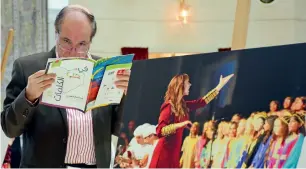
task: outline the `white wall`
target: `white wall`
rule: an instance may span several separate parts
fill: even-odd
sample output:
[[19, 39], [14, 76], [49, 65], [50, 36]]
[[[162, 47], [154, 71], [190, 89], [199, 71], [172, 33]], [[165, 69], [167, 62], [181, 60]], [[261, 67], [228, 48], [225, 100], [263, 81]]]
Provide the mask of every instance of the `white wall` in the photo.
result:
[[[91, 48], [91, 52], [103, 56], [107, 56], [120, 54], [120, 48], [133, 46], [142, 47], [149, 47], [149, 52], [164, 52], [168, 53], [175, 52], [183, 53], [214, 52], [221, 47], [230, 47], [231, 45], [236, 5], [236, 0], [187, 0], [186, 2], [191, 5], [191, 14], [190, 23], [186, 25], [182, 25], [176, 21], [176, 17], [179, 7], [179, 0], [90, 0], [86, 1], [82, 0], [70, 0], [69, 4], [80, 4], [86, 6], [93, 12], [97, 19], [98, 27], [98, 31]], [[258, 0], [252, 0], [247, 44], [247, 48], [287, 44], [306, 41], [304, 37], [300, 36], [305, 34], [306, 26], [305, 21], [300, 21], [295, 15], [303, 15], [305, 19], [306, 14], [302, 9], [301, 5], [305, 4], [305, 0], [286, 0], [276, 1], [271, 4], [263, 4]]]
[[264, 4], [257, 0], [252, 0], [251, 6], [249, 27], [247, 43], [246, 47], [249, 48], [267, 46], [280, 45], [292, 43], [296, 43], [295, 32], [295, 1], [290, 0], [286, 0], [278, 1], [277, 0], [270, 4]]
[[[0, 165], [1, 163], [1, 166], [6, 153], [6, 149], [9, 142], [9, 139], [4, 133], [2, 129], [1, 131], [0, 135], [1, 134], [0, 144], [1, 148], [0, 146], [1, 152], [0, 150], [1, 155], [0, 156], [1, 161]], [[2, 59], [2, 54], [4, 50], [4, 49], [1, 48], [1, 46], [0, 44], [1, 58]], [[3, 105], [2, 107], [2, 102], [0, 102], [0, 108], [2, 112]], [[2, 32], [1, 30], [0, 34], [0, 39], [2, 35], [3, 36], [7, 36], [8, 35], [3, 35], [1, 34]], [[3, 3], [0, 3], [0, 14], [1, 12], [1, 4]], [[1, 16], [0, 18], [0, 24], [1, 22]], [[1, 96], [1, 92], [0, 90], [0, 94]], [[2, 62], [2, 60], [0, 61]]]
[[62, 8], [68, 5], [68, 0], [48, 0], [48, 49], [50, 50], [54, 47], [55, 43], [55, 33], [54, 22], [56, 18], [56, 16], [60, 11]]
[[296, 2], [295, 7], [296, 5], [296, 11], [295, 30], [295, 38], [297, 42], [306, 42], [306, 13], [305, 9], [306, 5], [306, 1], [304, 0], [295, 0]]

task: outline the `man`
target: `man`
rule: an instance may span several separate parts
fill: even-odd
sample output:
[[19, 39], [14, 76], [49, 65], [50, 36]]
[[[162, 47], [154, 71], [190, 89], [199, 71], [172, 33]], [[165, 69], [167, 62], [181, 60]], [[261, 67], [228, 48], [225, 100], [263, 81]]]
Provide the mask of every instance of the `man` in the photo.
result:
[[155, 125], [151, 125], [149, 126], [148, 126], [144, 134], [143, 135], [145, 143], [149, 145], [148, 151], [149, 157], [148, 155], [148, 160], [143, 162], [145, 163], [142, 165], [146, 166], [143, 168], [149, 168], [150, 164], [154, 151], [159, 139], [156, 133], [156, 127]]
[[[55, 20], [56, 38], [56, 46], [49, 52], [41, 53], [19, 58], [15, 60], [12, 73], [12, 78], [7, 87], [4, 103], [4, 109], [1, 113], [1, 125], [4, 132], [8, 137], [13, 138], [23, 135], [23, 153], [20, 167], [33, 168], [59, 168], [64, 167], [95, 168], [109, 168], [111, 159], [111, 134], [118, 136], [122, 120], [122, 115], [123, 99], [119, 106], [108, 106], [99, 108], [83, 113], [77, 110], [56, 108], [39, 104], [39, 98], [44, 91], [51, 86], [54, 81], [55, 74], [45, 74], [45, 66], [49, 58], [86, 57], [97, 59], [99, 58], [95, 56], [91, 56], [88, 52], [97, 28], [94, 16], [84, 7], [76, 5], [71, 5], [62, 9]], [[116, 82], [116, 86], [126, 91], [129, 78], [129, 71], [125, 71], [123, 76], [118, 76], [119, 81]]]
[[[146, 144], [143, 136], [146, 132], [148, 126], [150, 126], [150, 124], [146, 123], [145, 124], [138, 126], [134, 131], [134, 137], [129, 144], [129, 147], [123, 155], [123, 157], [128, 158], [135, 158], [136, 160], [140, 160], [147, 159], [148, 157], [148, 150], [149, 146]], [[139, 164], [137, 163], [132, 164], [132, 165], [126, 163], [122, 163], [119, 165], [123, 168], [135, 168], [139, 167]]]
[[159, 138], [158, 137], [156, 133], [156, 126], [154, 125], [149, 125], [151, 126], [147, 126], [145, 130], [143, 135], [144, 141], [144, 143], [150, 145], [154, 145], [154, 149], [157, 143]]

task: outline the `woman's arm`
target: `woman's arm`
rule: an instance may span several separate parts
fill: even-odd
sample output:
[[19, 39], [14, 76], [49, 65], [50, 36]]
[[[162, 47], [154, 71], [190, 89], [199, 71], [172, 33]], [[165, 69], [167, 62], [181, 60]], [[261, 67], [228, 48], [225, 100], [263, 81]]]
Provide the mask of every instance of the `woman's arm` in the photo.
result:
[[171, 107], [170, 103], [166, 103], [166, 104], [163, 108], [160, 115], [159, 120], [158, 127], [157, 125], [156, 132], [157, 136], [161, 138], [162, 137], [164, 137], [175, 134], [177, 129], [184, 127], [188, 124], [192, 124], [191, 123], [190, 121], [186, 121], [178, 123], [171, 123], [171, 118], [172, 114]]
[[185, 102], [187, 103], [187, 107], [191, 110], [193, 110], [197, 109], [201, 107], [203, 107], [211, 102], [219, 93], [219, 92], [224, 86], [234, 75], [234, 73], [223, 78], [222, 74], [220, 77], [220, 80], [217, 86], [206, 95], [202, 98], [197, 100]]
[[214, 89], [209, 92], [203, 97], [197, 100], [187, 101], [186, 102], [187, 107], [192, 111], [205, 106], [211, 102], [212, 100], [216, 98], [216, 97], [219, 93], [219, 92], [216, 88]]

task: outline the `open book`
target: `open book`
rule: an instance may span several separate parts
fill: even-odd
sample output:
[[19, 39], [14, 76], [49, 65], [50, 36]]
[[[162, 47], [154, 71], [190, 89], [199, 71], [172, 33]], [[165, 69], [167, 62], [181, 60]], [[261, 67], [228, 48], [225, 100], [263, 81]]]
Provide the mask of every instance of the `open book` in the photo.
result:
[[125, 55], [108, 58], [103, 58], [96, 60], [85, 58], [50, 58], [46, 66], [46, 73], [56, 73], [56, 79], [52, 86], [43, 93], [41, 100], [41, 104], [43, 104], [55, 107], [66, 108], [72, 108], [77, 109], [83, 112], [86, 112], [95, 108], [113, 104], [119, 104], [123, 95], [124, 91], [116, 87], [114, 83], [117, 80], [116, 75], [122, 73], [122, 70], [131, 69], [134, 54], [128, 54], [130, 55]]

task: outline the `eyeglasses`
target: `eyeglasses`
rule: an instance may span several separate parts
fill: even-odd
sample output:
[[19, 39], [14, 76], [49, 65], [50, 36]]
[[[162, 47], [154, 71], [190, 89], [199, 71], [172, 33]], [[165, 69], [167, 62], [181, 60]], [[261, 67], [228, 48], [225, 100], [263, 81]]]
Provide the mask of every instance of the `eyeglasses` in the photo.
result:
[[80, 54], [84, 54], [88, 52], [88, 44], [78, 44], [75, 48], [69, 40], [59, 39], [61, 38], [57, 37], [57, 41], [58, 45], [60, 48], [60, 49], [65, 51], [70, 52], [74, 50], [75, 50], [76, 53]]

